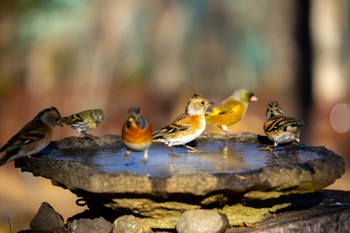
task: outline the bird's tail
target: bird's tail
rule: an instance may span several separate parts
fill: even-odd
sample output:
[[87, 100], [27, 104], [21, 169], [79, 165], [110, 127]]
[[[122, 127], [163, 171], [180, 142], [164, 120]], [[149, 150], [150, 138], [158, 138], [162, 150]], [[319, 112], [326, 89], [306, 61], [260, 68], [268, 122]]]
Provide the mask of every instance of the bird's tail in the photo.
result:
[[0, 166], [1, 166], [15, 159], [15, 157], [14, 157], [18, 152], [18, 150], [10, 150], [12, 151], [7, 151], [3, 157], [1, 158], [0, 159]]

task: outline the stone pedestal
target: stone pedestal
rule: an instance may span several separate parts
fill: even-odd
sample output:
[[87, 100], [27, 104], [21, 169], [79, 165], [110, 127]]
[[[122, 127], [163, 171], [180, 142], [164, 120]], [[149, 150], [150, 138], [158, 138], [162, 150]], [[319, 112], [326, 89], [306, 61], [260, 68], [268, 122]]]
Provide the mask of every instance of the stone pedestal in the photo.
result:
[[345, 172], [344, 159], [323, 147], [314, 147], [302, 144], [276, 147], [272, 152], [261, 151], [259, 147], [268, 142], [267, 138], [251, 133], [239, 133], [232, 135], [204, 135], [192, 145], [204, 152], [196, 154], [188, 154], [185, 147], [179, 146], [174, 148], [178, 158], [169, 157], [170, 150], [163, 144], [153, 143], [149, 151], [149, 159], [146, 165], [142, 163], [142, 153], [132, 153], [128, 159], [124, 158], [125, 150], [119, 136], [109, 135], [94, 139], [79, 137], [72, 137], [53, 142], [40, 155], [30, 159], [16, 160], [15, 165], [25, 171], [51, 179], [53, 184], [70, 190], [82, 199], [79, 203], [85, 202], [90, 210], [106, 215], [106, 219], [112, 222], [119, 216], [128, 215], [135, 215], [142, 218], [145, 223], [155, 229], [174, 229], [181, 214], [188, 210], [203, 209], [211, 209], [227, 216], [230, 226], [250, 226], [270, 218], [275, 213], [293, 207], [293, 198], [299, 198], [301, 194], [313, 193], [331, 184]]

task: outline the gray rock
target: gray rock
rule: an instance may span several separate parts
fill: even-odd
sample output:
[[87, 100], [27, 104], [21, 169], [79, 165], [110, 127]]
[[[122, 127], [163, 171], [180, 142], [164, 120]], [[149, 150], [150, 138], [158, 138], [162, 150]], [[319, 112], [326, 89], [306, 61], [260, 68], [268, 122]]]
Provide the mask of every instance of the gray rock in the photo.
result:
[[41, 232], [48, 231], [50, 232], [62, 230], [65, 230], [64, 223], [62, 216], [55, 211], [48, 203], [44, 202], [43, 202], [40, 207], [37, 213], [31, 222], [30, 227], [31, 231], [36, 232]]
[[274, 196], [317, 191], [331, 184], [345, 173], [344, 159], [326, 148], [309, 146], [303, 144], [282, 146], [277, 148], [272, 152], [260, 151], [260, 136], [252, 133], [238, 133], [229, 137], [217, 135], [196, 139], [197, 149], [206, 149], [206, 153], [193, 155], [187, 153], [183, 147], [176, 147], [175, 151], [181, 155], [178, 159], [169, 158], [169, 149], [166, 145], [154, 142], [149, 150], [150, 158], [146, 166], [140, 162], [134, 153], [127, 161], [124, 157], [125, 152], [120, 137], [116, 135], [107, 135], [100, 138], [69, 137], [52, 143], [40, 155], [33, 159], [15, 161], [15, 166], [32, 173], [36, 176], [41, 176], [51, 179], [54, 184], [73, 190], [102, 194], [125, 194], [132, 193], [137, 195], [166, 196], [177, 193], [204, 196], [219, 190], [225, 190], [238, 194], [255, 191], [265, 193], [254, 193], [248, 198], [255, 198], [259, 195], [265, 197], [267, 192], [273, 191]]
[[176, 229], [178, 233], [220, 233], [225, 232], [228, 226], [228, 220], [226, 216], [217, 212], [213, 210], [206, 210], [200, 209], [198, 210], [190, 210], [183, 213], [180, 217], [176, 225]]
[[[276, 200], [281, 197], [315, 192], [331, 184], [345, 173], [345, 163], [342, 157], [323, 147], [310, 146], [303, 144], [278, 146], [272, 152], [260, 151], [259, 146], [266, 146], [268, 138], [251, 133], [239, 133], [232, 135], [204, 135], [197, 139], [194, 146], [198, 149], [207, 151], [194, 155], [186, 152], [186, 148], [179, 146], [173, 148], [179, 158], [169, 158], [169, 149], [166, 145], [159, 143], [153, 143], [149, 150], [149, 159], [146, 165], [141, 162], [142, 153], [133, 153], [126, 161], [124, 148], [120, 135], [107, 135], [100, 138], [70, 137], [53, 142], [40, 154], [36, 158], [23, 160], [19, 159], [15, 161], [15, 166], [20, 167], [22, 171], [29, 171], [35, 176], [50, 178], [53, 184], [69, 189], [78, 196], [84, 198], [89, 209], [95, 211], [109, 209], [118, 214], [132, 214], [143, 217], [147, 224], [153, 228], [166, 229], [173, 229], [181, 213], [189, 209], [184, 209], [184, 205], [188, 205], [191, 209], [196, 208], [205, 209], [210, 208], [222, 209], [222, 213], [227, 215], [231, 225], [249, 224], [261, 221], [269, 217], [269, 210], [265, 209], [261, 216], [248, 217], [253, 221], [246, 221], [246, 216], [251, 216], [250, 212], [238, 214], [234, 211], [236, 207], [226, 208], [232, 205], [232, 197], [241, 197], [254, 201]], [[129, 205], [136, 200], [145, 203], [145, 205]], [[245, 203], [239, 200], [235, 200], [239, 203]]]
[[152, 229], [142, 221], [142, 219], [134, 217], [135, 216], [130, 215], [126, 215], [116, 219], [113, 226], [113, 233], [153, 233]]
[[350, 192], [333, 190], [321, 190], [323, 191], [311, 194], [302, 195], [296, 198], [293, 205], [290, 210], [293, 210], [288, 212], [286, 208], [282, 213], [276, 213], [274, 217], [260, 223], [251, 225], [253, 227], [233, 227], [228, 229], [225, 233], [297, 233], [301, 232], [306, 233], [317, 233], [321, 232], [336, 233], [350, 232]]
[[100, 218], [88, 219], [76, 219], [69, 223], [69, 228], [71, 232], [72, 233], [111, 233], [113, 228], [113, 225], [102, 217], [98, 217]]

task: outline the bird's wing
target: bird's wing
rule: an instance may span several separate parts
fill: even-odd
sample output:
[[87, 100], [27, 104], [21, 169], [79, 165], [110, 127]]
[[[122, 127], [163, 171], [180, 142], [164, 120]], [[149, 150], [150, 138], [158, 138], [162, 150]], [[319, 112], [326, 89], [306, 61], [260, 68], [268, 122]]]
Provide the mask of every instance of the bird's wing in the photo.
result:
[[190, 125], [187, 121], [187, 115], [184, 113], [178, 117], [171, 123], [170, 124], [165, 126], [159, 130], [154, 133], [153, 137], [156, 138], [163, 137], [163, 135], [168, 134], [176, 133], [180, 131], [183, 131], [188, 129]]
[[78, 122], [78, 123], [84, 121], [83, 114], [72, 114], [72, 115], [64, 117], [61, 118], [61, 120], [63, 123], [70, 124]]
[[222, 102], [218, 106], [213, 108], [211, 112], [207, 113], [207, 115], [218, 115], [230, 113], [233, 113], [239, 110], [242, 104], [239, 102], [231, 98], [230, 98], [228, 99], [227, 99]]
[[48, 131], [47, 126], [44, 124], [35, 119], [34, 120], [25, 125], [22, 129], [7, 142], [0, 150], [0, 152], [13, 150], [24, 145], [32, 143], [45, 137]]
[[300, 128], [306, 124], [302, 121], [294, 119], [296, 118], [289, 117], [285, 115], [279, 115], [271, 118], [268, 122], [268, 126], [266, 127], [266, 131], [269, 132], [277, 130], [290, 131], [294, 131]]

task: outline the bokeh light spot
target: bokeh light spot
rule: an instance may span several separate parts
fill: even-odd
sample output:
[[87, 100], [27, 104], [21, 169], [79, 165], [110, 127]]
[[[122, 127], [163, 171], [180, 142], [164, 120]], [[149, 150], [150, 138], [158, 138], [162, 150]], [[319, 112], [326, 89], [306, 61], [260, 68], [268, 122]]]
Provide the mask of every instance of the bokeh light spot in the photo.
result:
[[345, 133], [349, 131], [350, 129], [350, 107], [348, 104], [342, 103], [337, 103], [333, 108], [330, 115], [330, 122], [332, 127], [336, 132], [341, 133]]

